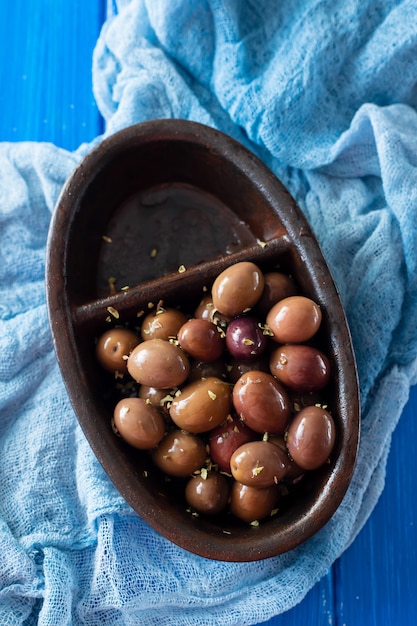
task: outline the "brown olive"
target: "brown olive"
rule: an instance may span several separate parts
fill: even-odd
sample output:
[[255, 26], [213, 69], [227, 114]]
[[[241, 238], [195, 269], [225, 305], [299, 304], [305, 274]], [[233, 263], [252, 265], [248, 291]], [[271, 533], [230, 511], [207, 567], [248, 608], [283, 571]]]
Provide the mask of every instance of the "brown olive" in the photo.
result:
[[328, 411], [318, 406], [311, 406], [305, 408], [295, 416], [289, 427], [286, 441], [289, 454], [294, 460], [298, 466], [306, 470], [313, 470], [319, 468], [328, 460], [334, 445], [336, 436], [334, 420]]
[[253, 430], [259, 433], [279, 434], [284, 432], [291, 414], [291, 404], [288, 394], [277, 380], [271, 374], [260, 371], [249, 371], [241, 376], [233, 388], [233, 405], [240, 418]]
[[178, 427], [189, 432], [196, 433], [206, 432], [214, 428], [223, 422], [227, 417], [231, 409], [231, 392], [228, 383], [214, 377], [210, 377], [186, 385], [182, 388], [181, 393], [174, 398], [169, 411], [172, 420]]
[[141, 343], [133, 350], [128, 359], [128, 370], [133, 379], [139, 383], [153, 387], [166, 389], [179, 386], [187, 379], [190, 369], [190, 364], [188, 358], [181, 349], [177, 345], [161, 339], [156, 338]]
[[107, 370], [111, 372], [118, 372], [123, 374], [127, 372], [127, 358], [131, 352], [138, 344], [140, 340], [134, 331], [124, 328], [120, 328], [116, 327], [108, 330], [99, 337], [96, 347], [96, 353], [99, 363]]
[[165, 430], [165, 422], [160, 412], [154, 407], [142, 399], [133, 397], [123, 399], [118, 402], [114, 410], [114, 424], [121, 437], [133, 447], [144, 450], [148, 450], [157, 446], [164, 436]]
[[235, 316], [240, 314], [253, 307], [262, 295], [264, 284], [264, 280], [262, 272], [254, 263], [245, 261], [234, 264], [227, 268], [217, 276], [212, 287], [212, 296], [214, 307], [220, 312], [229, 316]]
[[153, 312], [148, 314], [143, 320], [141, 328], [141, 335], [143, 340], [145, 341], [156, 338], [167, 340], [171, 338], [176, 338], [178, 331], [183, 324], [187, 321], [187, 317], [179, 310], [172, 308], [165, 308], [159, 307]]
[[256, 305], [256, 312], [265, 318], [270, 309], [279, 301], [283, 299], [297, 294], [298, 289], [294, 280], [286, 274], [281, 272], [268, 272], [264, 274], [264, 288], [260, 299]]
[[292, 390], [299, 392], [312, 392], [322, 390], [329, 382], [331, 373], [329, 360], [326, 355], [316, 348], [311, 346], [300, 344], [291, 344], [289, 345], [277, 347], [270, 355], [270, 369], [272, 374], [285, 386]]
[[214, 308], [213, 300], [211, 295], [206, 295], [195, 310], [194, 315], [195, 318], [204, 319], [212, 322], [220, 328], [224, 329], [227, 327], [227, 323], [233, 318], [231, 316], [227, 316], [221, 313]]
[[215, 471], [211, 471], [207, 475], [203, 474], [192, 477], [187, 484], [185, 490], [185, 497], [188, 504], [199, 513], [211, 515], [217, 514], [224, 510], [228, 503], [230, 490], [229, 483], [225, 476]]
[[276, 484], [281, 481], [289, 469], [289, 465], [287, 455], [277, 446], [267, 441], [254, 441], [244, 444], [237, 449], [233, 454], [230, 462], [231, 472], [234, 478], [241, 483], [259, 488], [263, 488]]
[[175, 430], [168, 433], [153, 453], [152, 457], [155, 464], [160, 470], [169, 475], [179, 477], [185, 477], [200, 469], [204, 466], [206, 460], [207, 454], [204, 442], [198, 436], [178, 430]]
[[232, 486], [231, 492], [230, 511], [237, 517], [243, 521], [250, 523], [261, 520], [271, 515], [276, 508], [279, 501], [279, 488], [275, 485], [263, 488], [257, 488], [243, 484], [235, 480]]
[[157, 408], [163, 412], [163, 414], [168, 414], [169, 410], [169, 406], [176, 391], [176, 389], [158, 389], [154, 387], [145, 385], [140, 385], [138, 393], [138, 397], [143, 399], [153, 406]]
[[312, 300], [304, 296], [297, 295], [283, 299], [273, 306], [267, 315], [266, 320], [267, 325], [273, 333], [273, 339], [278, 343], [302, 343], [307, 341], [313, 337], [319, 329], [322, 318], [321, 308]]
[[189, 320], [179, 329], [177, 337], [180, 345], [187, 353], [190, 356], [201, 361], [210, 362], [219, 359], [223, 352], [224, 348], [224, 339], [222, 338], [216, 325], [208, 320], [194, 318]]

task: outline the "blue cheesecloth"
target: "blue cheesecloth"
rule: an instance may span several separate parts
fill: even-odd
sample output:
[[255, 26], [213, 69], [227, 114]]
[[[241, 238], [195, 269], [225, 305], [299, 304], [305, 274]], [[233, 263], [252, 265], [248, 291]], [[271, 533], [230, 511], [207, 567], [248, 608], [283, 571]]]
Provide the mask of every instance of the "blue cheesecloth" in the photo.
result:
[[363, 412], [359, 456], [352, 483], [338, 511], [326, 526], [305, 544], [283, 555], [254, 563], [226, 563], [207, 560], [184, 551], [157, 534], [126, 504], [110, 482], [87, 444], [67, 397], [54, 354], [46, 311], [44, 275], [46, 236], [58, 193], [78, 162], [102, 137], [72, 153], [48, 143], [0, 143], [0, 522], [0, 625], [11, 625], [218, 626], [257, 624], [296, 605], [352, 542], [374, 508], [382, 489], [391, 436], [416, 378], [417, 331], [417, 1], [326, 0], [200, 0], [135, 0], [113, 3], [117, 10], [104, 25], [93, 55], [93, 82], [96, 101], [106, 121], [106, 136], [134, 123], [156, 118], [182, 118], [204, 123], [226, 132], [258, 154], [294, 195], [316, 234], [338, 286], [346, 310], [357, 358]]

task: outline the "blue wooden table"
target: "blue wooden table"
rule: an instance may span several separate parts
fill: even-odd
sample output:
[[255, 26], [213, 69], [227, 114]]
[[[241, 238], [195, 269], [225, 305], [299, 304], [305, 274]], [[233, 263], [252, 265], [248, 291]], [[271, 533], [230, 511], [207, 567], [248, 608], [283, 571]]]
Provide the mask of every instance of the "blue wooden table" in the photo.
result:
[[[112, 3], [101, 0], [16, 0], [0, 3], [0, 34], [2, 45], [0, 68], [0, 141], [49, 141], [72, 151], [84, 142], [89, 142], [103, 131], [103, 123], [94, 101], [91, 82], [91, 56], [101, 26]], [[269, 621], [269, 626], [415, 626], [417, 622], [417, 502], [414, 489], [417, 472], [417, 456], [414, 451], [417, 443], [417, 389], [413, 388], [394, 436], [388, 464], [385, 490], [369, 520], [354, 543], [333, 566], [326, 577], [316, 585], [302, 602], [290, 611]]]

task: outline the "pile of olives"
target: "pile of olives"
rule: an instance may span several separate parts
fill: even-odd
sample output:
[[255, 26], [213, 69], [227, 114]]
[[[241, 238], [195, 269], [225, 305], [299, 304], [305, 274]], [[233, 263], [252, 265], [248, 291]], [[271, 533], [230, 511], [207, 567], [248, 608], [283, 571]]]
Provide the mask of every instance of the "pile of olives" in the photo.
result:
[[226, 511], [241, 520], [254, 524], [276, 512], [281, 495], [308, 472], [316, 470], [328, 461], [334, 446], [336, 434], [334, 419], [322, 399], [332, 375], [330, 359], [313, 343], [323, 319], [320, 306], [310, 298], [301, 294], [293, 279], [282, 271], [263, 272], [256, 264], [248, 261], [234, 264], [219, 274], [195, 311], [189, 314], [178, 308], [165, 307], [162, 302], [144, 317], [139, 329], [122, 326], [111, 328], [97, 339], [96, 352], [100, 364], [117, 378], [130, 381], [129, 394], [120, 398], [114, 407], [113, 430], [130, 445], [150, 455], [156, 467], [169, 478], [183, 483], [185, 500], [192, 514], [214, 515]]

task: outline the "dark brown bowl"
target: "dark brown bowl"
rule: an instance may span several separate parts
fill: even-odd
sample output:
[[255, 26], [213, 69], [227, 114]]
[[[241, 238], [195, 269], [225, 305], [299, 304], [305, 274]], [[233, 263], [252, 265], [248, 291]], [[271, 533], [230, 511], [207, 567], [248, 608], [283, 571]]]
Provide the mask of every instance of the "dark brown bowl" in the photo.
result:
[[[50, 229], [47, 258], [47, 297], [51, 327], [58, 361], [75, 413], [95, 454], [121, 495], [153, 528], [180, 547], [207, 558], [230, 561], [250, 561], [270, 557], [292, 549], [316, 533], [334, 514], [348, 487], [356, 459], [359, 431], [359, 406], [357, 376], [350, 335], [338, 293], [317, 242], [303, 214], [283, 186], [255, 155], [224, 134], [199, 124], [176, 120], [146, 122], [126, 129], [105, 140], [82, 161], [68, 181], [59, 198]], [[303, 293], [319, 303], [324, 314], [319, 344], [333, 362], [333, 377], [327, 399], [337, 426], [337, 440], [330, 462], [303, 480], [278, 514], [255, 527], [234, 521], [227, 515], [213, 519], [192, 516], [146, 454], [131, 448], [112, 432], [112, 403], [107, 392], [112, 383], [95, 358], [95, 339], [110, 324], [136, 321], [137, 312], [162, 299], [167, 304], [199, 302], [202, 290], [224, 268], [240, 260], [252, 260], [265, 270], [279, 265], [294, 276]], [[111, 317], [116, 310], [120, 318]]]

